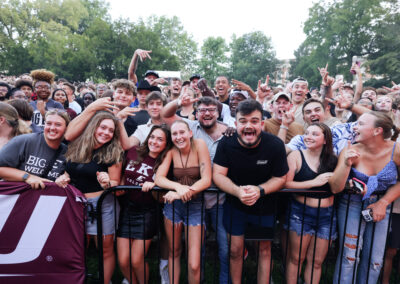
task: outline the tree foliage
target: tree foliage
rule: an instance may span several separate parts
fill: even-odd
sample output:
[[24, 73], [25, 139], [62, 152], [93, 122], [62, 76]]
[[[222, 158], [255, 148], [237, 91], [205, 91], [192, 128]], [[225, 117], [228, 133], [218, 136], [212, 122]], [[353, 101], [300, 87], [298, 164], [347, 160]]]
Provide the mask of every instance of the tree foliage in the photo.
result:
[[253, 89], [257, 87], [258, 80], [265, 78], [266, 74], [272, 74], [275, 70], [277, 62], [270, 38], [258, 31], [256, 32], [249, 33], [237, 38], [233, 35], [231, 46], [231, 77], [238, 80], [245, 82], [250, 85]]
[[393, 63], [393, 55], [386, 52], [389, 48], [388, 43], [382, 40], [385, 36], [388, 36], [389, 27], [395, 28], [395, 19], [397, 18], [397, 34], [399, 29], [398, 22], [398, 15], [393, 14], [393, 11], [399, 12], [397, 0], [334, 0], [332, 1], [321, 1], [315, 4], [309, 11], [309, 16], [304, 25], [304, 31], [307, 37], [295, 52], [296, 61], [292, 69], [293, 76], [302, 76], [308, 79], [311, 85], [318, 85], [320, 80], [319, 72], [317, 68], [329, 63], [329, 71], [333, 74], [343, 74], [348, 81], [351, 81], [352, 76], [349, 70], [351, 66], [353, 56], [360, 56], [369, 59], [374, 59], [373, 64], [382, 63], [382, 60], [375, 61], [384, 54], [392, 59], [388, 60], [394, 65], [390, 68], [384, 67], [378, 72], [386, 73], [394, 68], [397, 63]]
[[209, 82], [213, 82], [217, 76], [222, 75], [227, 75], [228, 69], [229, 58], [227, 57], [227, 53], [229, 49], [224, 39], [221, 37], [213, 38], [215, 37], [209, 37], [205, 39], [201, 48], [201, 56], [199, 62], [198, 73], [202, 74]]

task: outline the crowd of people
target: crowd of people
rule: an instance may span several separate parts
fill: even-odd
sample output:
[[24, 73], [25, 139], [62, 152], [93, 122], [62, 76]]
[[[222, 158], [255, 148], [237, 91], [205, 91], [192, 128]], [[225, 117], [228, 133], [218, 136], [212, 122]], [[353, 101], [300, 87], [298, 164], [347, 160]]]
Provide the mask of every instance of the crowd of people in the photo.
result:
[[[336, 239], [338, 250], [333, 283], [376, 283], [382, 274], [383, 283], [389, 283], [393, 260], [400, 246], [400, 187], [397, 181], [400, 162], [400, 147], [396, 142], [400, 126], [400, 84], [381, 88], [363, 87], [361, 67], [355, 63], [350, 70], [355, 74], [356, 86], [331, 77], [326, 67], [320, 68], [321, 86], [310, 87], [306, 79], [299, 77], [284, 86], [270, 87], [269, 77], [259, 83], [255, 91], [246, 83], [219, 75], [212, 88], [200, 74], [195, 74], [186, 81], [176, 78], [161, 78], [156, 71], [148, 70], [140, 82], [135, 74], [139, 60], [151, 60], [150, 51], [137, 49], [128, 70], [128, 79], [117, 79], [107, 83], [88, 83], [74, 84], [63, 78], [57, 80], [51, 71], [40, 69], [0, 83], [0, 178], [6, 181], [20, 181], [28, 184], [34, 189], [45, 189], [47, 182], [54, 182], [61, 187], [76, 186], [87, 198], [86, 234], [97, 237], [96, 211], [98, 201], [104, 190], [120, 185], [140, 186], [142, 190], [118, 191], [107, 196], [102, 204], [104, 283], [110, 283], [117, 261], [127, 283], [147, 283], [150, 270], [145, 260], [154, 237], [162, 230], [160, 272], [162, 283], [179, 283], [183, 231], [187, 244], [188, 283], [201, 283], [204, 233], [212, 227], [216, 234], [220, 266], [219, 283], [241, 283], [244, 255], [247, 251], [244, 237], [249, 227], [259, 233], [257, 283], [270, 283], [271, 270], [274, 266], [271, 259], [271, 241], [277, 221], [284, 224], [279, 233], [287, 283], [297, 283], [305, 260], [304, 283], [319, 283], [328, 249]], [[289, 188], [292, 193], [285, 198], [275, 192]], [[162, 205], [163, 221], [158, 220], [159, 201]], [[151, 190], [156, 186], [169, 191], [162, 194]], [[210, 191], [202, 192], [210, 187], [219, 188], [218, 194]], [[114, 238], [119, 256], [115, 257]]]

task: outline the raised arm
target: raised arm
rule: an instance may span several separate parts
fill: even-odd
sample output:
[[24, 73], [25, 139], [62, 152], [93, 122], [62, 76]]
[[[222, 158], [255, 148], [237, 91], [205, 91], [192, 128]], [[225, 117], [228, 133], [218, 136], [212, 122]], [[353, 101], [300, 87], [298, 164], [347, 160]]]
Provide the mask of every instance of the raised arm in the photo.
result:
[[202, 191], [211, 186], [212, 175], [210, 155], [206, 144], [204, 140], [196, 139], [195, 138], [194, 143], [196, 148], [199, 161], [200, 173], [201, 177], [202, 178], [197, 181], [191, 186], [190, 185], [190, 189], [196, 193]]
[[245, 83], [235, 79], [232, 79], [231, 82], [237, 86], [234, 87], [240, 90], [247, 91], [251, 97], [251, 98], [256, 99], [256, 94], [252, 89], [250, 86]]
[[360, 155], [358, 151], [354, 147], [350, 145], [349, 141], [347, 147], [343, 149], [339, 156], [338, 162], [333, 174], [329, 179], [329, 183], [331, 190], [334, 194], [338, 193], [344, 190], [346, 182], [353, 164], [358, 158]]
[[356, 76], [357, 80], [356, 85], [356, 89], [354, 95], [353, 101], [356, 102], [361, 98], [363, 87], [362, 75], [360, 66], [356, 65], [358, 64], [353, 64], [351, 70], [355, 70], [353, 71], [356, 72]]
[[81, 135], [84, 130], [92, 117], [96, 114], [97, 111], [107, 111], [111, 112], [114, 110], [118, 110], [114, 103], [112, 103], [110, 98], [100, 98], [95, 101], [88, 106], [83, 112], [70, 122], [66, 131], [65, 135], [65, 139], [69, 141], [73, 141], [74, 140]]
[[120, 132], [120, 142], [122, 147], [125, 151], [135, 146], [138, 146], [140, 143], [139, 139], [138, 139], [133, 135], [132, 135], [129, 137], [127, 133], [124, 125], [121, 119], [120, 119], [118, 123], [118, 125]]
[[169, 126], [171, 126], [174, 121], [182, 119], [177, 115], [176, 116], [176, 112], [178, 109], [182, 104], [182, 103], [187, 104], [192, 104], [198, 101], [198, 99], [194, 99], [188, 94], [183, 94], [177, 99], [170, 102], [165, 106], [163, 108], [161, 112], [161, 117], [164, 123], [165, 123]]
[[132, 81], [136, 84], [138, 80], [137, 79], [136, 72], [138, 64], [138, 60], [140, 59], [142, 63], [146, 58], [147, 58], [151, 59], [150, 54], [153, 51], [149, 51], [138, 49], [134, 51], [134, 53], [129, 66], [128, 71], [128, 79]]

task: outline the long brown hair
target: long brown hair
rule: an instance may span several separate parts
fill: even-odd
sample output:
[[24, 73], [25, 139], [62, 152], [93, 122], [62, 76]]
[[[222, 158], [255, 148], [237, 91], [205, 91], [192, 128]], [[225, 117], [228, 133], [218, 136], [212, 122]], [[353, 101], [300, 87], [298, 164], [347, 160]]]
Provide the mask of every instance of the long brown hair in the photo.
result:
[[[96, 158], [98, 163], [114, 164], [122, 161], [124, 152], [120, 142], [120, 132], [118, 126], [118, 119], [112, 114], [105, 111], [99, 111], [94, 115], [81, 135], [75, 140], [69, 144], [67, 152], [65, 156], [68, 161], [78, 163], [88, 163]], [[96, 129], [98, 128], [101, 122], [106, 119], [112, 120], [115, 126], [114, 134], [111, 140], [99, 148], [95, 151], [96, 140], [94, 139]]]
[[12, 132], [10, 134], [10, 139], [16, 136], [23, 134], [31, 133], [31, 129], [25, 124], [25, 122], [20, 119], [19, 119], [17, 110], [11, 105], [3, 102], [0, 102], [0, 116], [4, 117], [8, 125], [12, 128]]
[[135, 164], [140, 164], [149, 154], [149, 152], [148, 141], [151, 135], [155, 130], [159, 129], [165, 134], [166, 142], [166, 146], [164, 150], [157, 156], [155, 164], [153, 169], [155, 173], [158, 167], [164, 159], [167, 153], [170, 149], [172, 146], [171, 134], [169, 129], [168, 129], [166, 125], [162, 124], [164, 125], [154, 125], [151, 129], [148, 136], [147, 137], [143, 143], [142, 145], [137, 148], [137, 158], [135, 162]]
[[320, 163], [318, 167], [318, 173], [332, 172], [335, 168], [337, 163], [337, 156], [334, 154], [333, 149], [332, 137], [332, 133], [330, 129], [326, 124], [322, 123], [313, 123], [309, 126], [315, 126], [319, 127], [322, 131], [325, 139], [325, 145], [324, 143], [320, 156], [320, 160], [319, 158]]

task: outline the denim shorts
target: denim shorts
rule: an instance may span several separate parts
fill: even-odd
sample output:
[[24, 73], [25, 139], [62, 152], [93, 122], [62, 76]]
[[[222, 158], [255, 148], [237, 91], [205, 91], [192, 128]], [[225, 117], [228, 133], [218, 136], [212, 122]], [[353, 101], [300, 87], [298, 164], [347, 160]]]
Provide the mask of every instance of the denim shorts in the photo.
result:
[[152, 239], [157, 233], [157, 226], [158, 224], [157, 215], [158, 217], [156, 208], [151, 206], [143, 207], [131, 201], [124, 205], [126, 206], [122, 206], [120, 214], [119, 226], [117, 236], [120, 237], [125, 238], [145, 240]]
[[202, 203], [202, 198], [198, 197], [190, 201], [185, 203], [180, 200], [176, 200], [172, 203], [168, 203], [164, 205], [163, 213], [166, 218], [175, 224], [179, 224], [182, 223], [186, 226], [194, 226], [205, 225], [205, 207]]
[[[102, 234], [107, 235], [114, 234], [116, 228], [115, 224], [119, 221], [115, 219], [119, 216], [119, 205], [112, 194], [108, 194], [105, 198], [102, 203]], [[86, 230], [86, 234], [91, 235], [97, 235], [97, 204], [100, 196], [91, 198], [87, 198], [87, 207]]]
[[322, 239], [331, 240], [335, 240], [337, 237], [337, 231], [336, 226], [337, 220], [336, 211], [333, 206], [327, 207], [320, 207], [320, 209], [308, 206], [301, 203], [294, 199], [292, 199], [289, 207], [287, 210], [287, 214], [286, 221], [284, 227], [287, 231], [288, 227], [288, 220], [290, 224], [289, 230], [297, 233], [297, 235], [315, 235], [317, 232], [317, 237]]
[[229, 202], [224, 202], [223, 223], [226, 230], [229, 234], [236, 236], [241, 236], [245, 234], [250, 228], [256, 229], [260, 232], [264, 232], [262, 237], [267, 239], [270, 238], [271, 230], [274, 224], [274, 215], [257, 215], [249, 214], [232, 206]]

